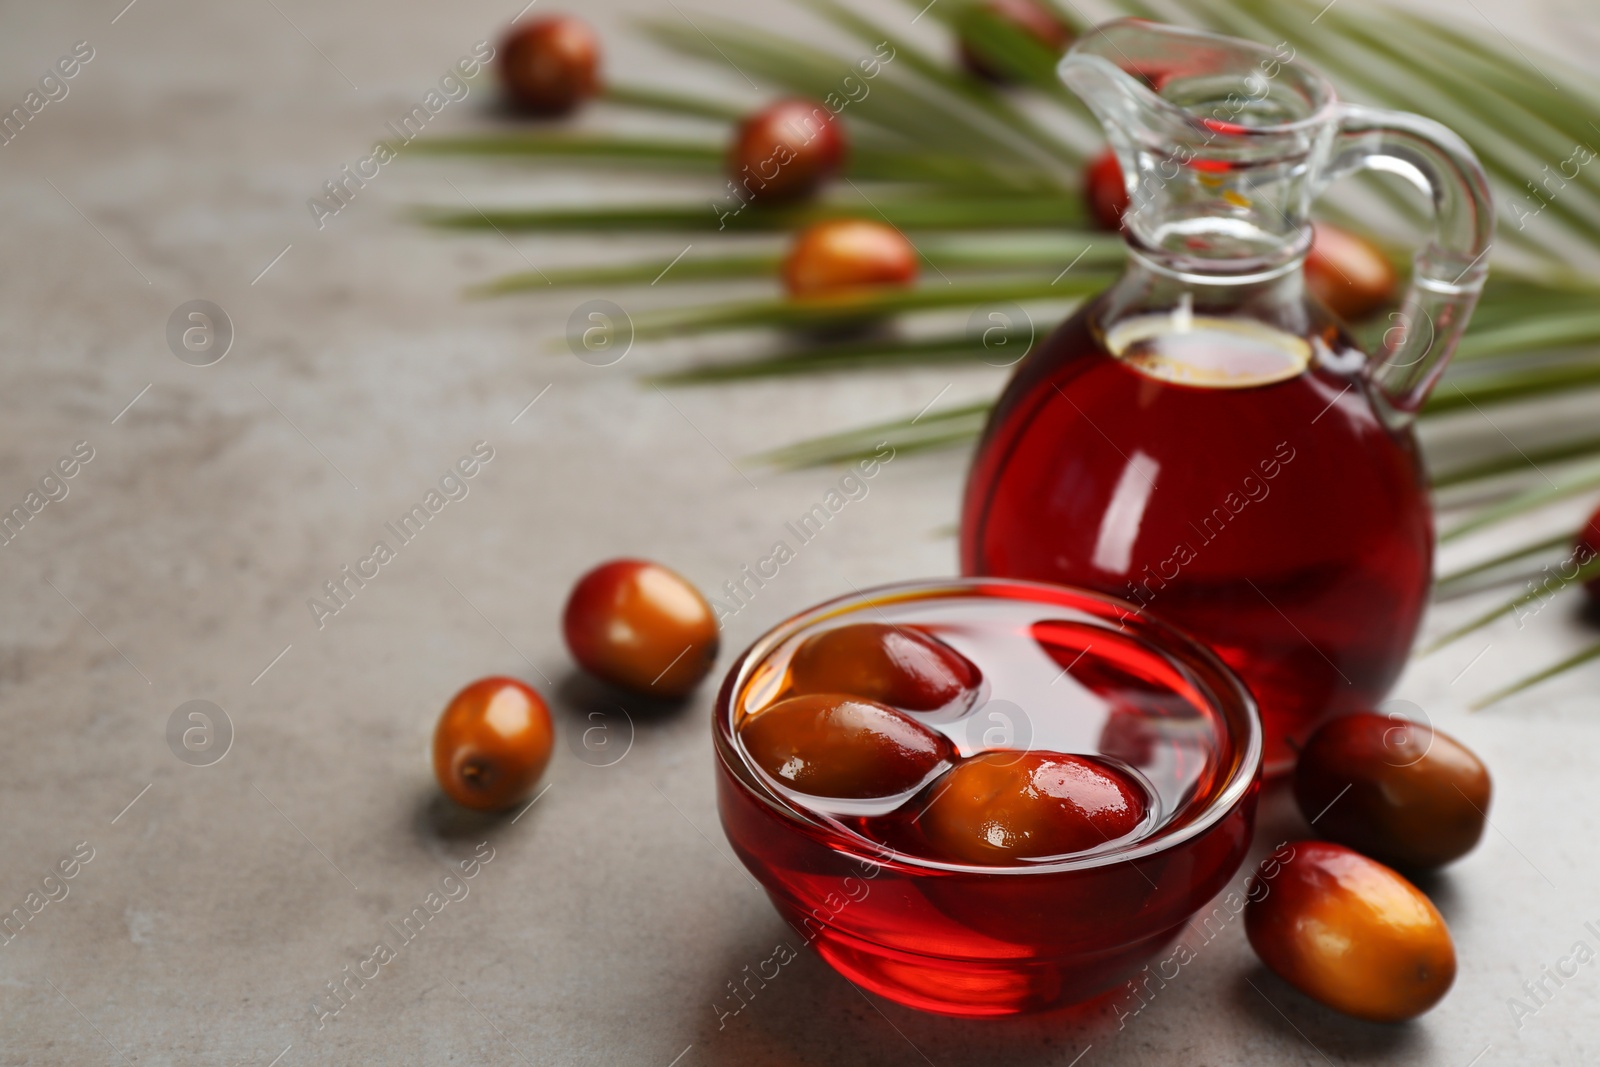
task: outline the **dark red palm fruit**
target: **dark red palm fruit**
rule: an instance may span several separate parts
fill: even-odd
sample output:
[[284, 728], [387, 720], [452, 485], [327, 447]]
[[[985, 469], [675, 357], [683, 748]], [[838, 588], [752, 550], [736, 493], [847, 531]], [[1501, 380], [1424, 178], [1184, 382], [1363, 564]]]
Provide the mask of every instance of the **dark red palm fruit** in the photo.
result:
[[928, 787], [929, 802], [918, 820], [923, 835], [934, 853], [956, 861], [979, 865], [1012, 865], [1024, 860], [1083, 853], [1131, 834], [1145, 818], [1149, 804], [1144, 790], [1123, 771], [1090, 757], [1043, 751], [993, 750], [964, 759]]
[[1131, 203], [1121, 167], [1113, 150], [1106, 149], [1089, 163], [1085, 171], [1085, 197], [1091, 216], [1101, 229], [1113, 232], [1121, 230], [1123, 216]]
[[1300, 753], [1294, 775], [1294, 792], [1301, 811], [1319, 835], [1355, 849], [1387, 865], [1409, 870], [1433, 869], [1454, 861], [1474, 848], [1483, 834], [1492, 791], [1488, 770], [1472, 752], [1448, 736], [1425, 725], [1379, 714], [1358, 713], [1332, 719], [1313, 732]]
[[[1003, 20], [1031, 37], [1047, 50], [1057, 55], [1063, 54], [1074, 38], [1072, 32], [1055, 14], [1037, 0], [981, 0], [970, 7], [967, 19], [986, 16]], [[995, 67], [974, 46], [963, 31], [958, 42], [958, 54], [963, 65], [971, 74], [998, 84], [1007, 84], [1013, 80], [1006, 72]]]
[[1393, 265], [1375, 244], [1363, 237], [1327, 223], [1315, 223], [1313, 239], [1304, 267], [1307, 289], [1326, 307], [1344, 320], [1357, 321], [1395, 302], [1399, 278]]
[[502, 42], [499, 66], [501, 81], [508, 100], [516, 109], [533, 115], [556, 116], [570, 113], [581, 103], [597, 94], [600, 88], [598, 71], [600, 51], [598, 37], [586, 23], [569, 16], [552, 16], [513, 25]]
[[891, 225], [860, 219], [836, 219], [815, 223], [799, 233], [782, 265], [781, 274], [786, 291], [792, 296], [825, 296], [871, 288], [904, 286], [913, 283], [919, 270], [919, 256], [907, 238]]
[[862, 799], [894, 796], [914, 789], [954, 757], [950, 740], [900, 712], [873, 701], [836, 693], [798, 695], [778, 701], [748, 717], [738, 728], [738, 737], [751, 759], [767, 773], [797, 791], [812, 796], [845, 799]]
[[737, 129], [728, 155], [727, 170], [737, 196], [743, 201], [772, 203], [798, 199], [811, 193], [841, 169], [849, 148], [842, 122], [823, 104], [801, 98], [775, 102], [748, 117]]
[[[1593, 562], [1596, 558], [1600, 558], [1600, 509], [1597, 509], [1590, 517], [1575, 543], [1574, 554], [1574, 562], [1581, 567]], [[1586, 592], [1593, 601], [1600, 605], [1600, 575], [1587, 580], [1585, 584]]]
[[927, 712], [940, 710], [962, 701], [970, 701], [982, 678], [977, 667], [953, 648], [919, 628], [878, 623], [859, 623], [832, 628], [804, 639], [791, 660], [785, 694], [846, 693], [908, 711]]
[[644, 560], [621, 559], [607, 562], [586, 573], [573, 588], [563, 613], [563, 633], [570, 652], [584, 670], [606, 681], [645, 695], [672, 698], [684, 696], [707, 675], [720, 648], [717, 620], [707, 601], [687, 580], [664, 566]]
[[516, 679], [496, 676], [476, 680], [457, 694], [442, 713], [436, 728], [432, 749], [435, 774], [443, 791], [455, 802], [472, 809], [490, 811], [505, 809], [529, 797], [548, 763], [553, 745], [553, 725], [546, 704], [533, 689]]

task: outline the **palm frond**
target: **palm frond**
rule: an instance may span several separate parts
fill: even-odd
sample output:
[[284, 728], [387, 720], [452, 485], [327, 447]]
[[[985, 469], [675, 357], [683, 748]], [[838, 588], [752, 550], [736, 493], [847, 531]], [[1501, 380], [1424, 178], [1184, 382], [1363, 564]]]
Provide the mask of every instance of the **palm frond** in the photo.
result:
[[958, 362], [975, 363], [990, 355], [981, 342], [963, 334], [911, 340], [887, 338], [862, 343], [807, 347], [778, 354], [696, 367], [645, 379], [651, 384], [682, 386], [729, 382], [832, 371], [882, 369], [890, 367]]
[[809, 6], [853, 36], [864, 45], [875, 47], [880, 42], [887, 42], [894, 52], [894, 62], [903, 64], [919, 77], [960, 99], [1017, 132], [1065, 164], [1076, 166], [1082, 163], [1082, 154], [1071, 145], [1041, 126], [1005, 96], [967, 76], [955, 71], [904, 38], [886, 29], [881, 25], [830, 0], [804, 0]]
[[807, 298], [771, 298], [644, 312], [634, 317], [636, 336], [641, 339], [698, 334], [753, 327], [798, 328], [822, 332], [860, 322], [880, 320], [899, 314], [951, 308], [970, 308], [992, 303], [1075, 299], [1100, 291], [1113, 279], [1109, 275], [1077, 272], [1056, 282], [940, 284], [932, 282], [905, 289], [867, 289]]
[[1479, 584], [1484, 577], [1502, 571], [1513, 564], [1522, 563], [1562, 547], [1570, 548], [1577, 537], [1577, 532], [1570, 532], [1543, 539], [1531, 544], [1518, 546], [1472, 565], [1438, 577], [1435, 584], [1435, 597], [1446, 598], [1462, 591], [1478, 591], [1485, 586]]
[[1573, 585], [1580, 585], [1600, 575], [1600, 559], [1593, 559], [1577, 568], [1572, 578], [1547, 574], [1544, 582], [1536, 586], [1531, 582], [1527, 591], [1498, 605], [1448, 632], [1424, 648], [1420, 655], [1428, 655], [1489, 624], [1531, 604], [1544, 602]]
[[1578, 363], [1529, 369], [1503, 370], [1499, 373], [1482, 373], [1471, 376], [1454, 376], [1430, 398], [1426, 408], [1430, 414], [1440, 414], [1463, 408], [1477, 408], [1600, 385], [1600, 359], [1591, 358]]
[[[723, 167], [727, 149], [722, 141], [652, 138], [635, 136], [536, 132], [440, 137], [413, 142], [422, 154], [520, 158], [534, 157], [546, 162], [640, 164], [714, 175]], [[934, 154], [902, 146], [859, 144], [851, 151], [844, 173], [851, 178], [864, 181], [917, 182], [992, 192], [998, 187], [1035, 191], [1049, 188], [1049, 182], [1042, 172], [1013, 168], [1000, 180], [989, 169], [964, 156]]]
[[[1103, 235], [1065, 233], [1048, 235], [1042, 240], [1031, 234], [1006, 235], [983, 232], [975, 235], [918, 234], [914, 243], [924, 262], [935, 271], [999, 273], [1026, 277], [1043, 267], [1054, 276], [1069, 266], [1087, 271], [1119, 267], [1125, 258], [1121, 242]], [[492, 296], [531, 290], [587, 286], [672, 283], [776, 277], [783, 257], [779, 252], [754, 254], [684, 257], [670, 263], [658, 259], [600, 266], [518, 272], [469, 288], [470, 296]]]
[[902, 230], [1041, 229], [1081, 229], [1085, 218], [1082, 204], [1070, 198], [1019, 195], [995, 197], [954, 195], [934, 196], [920, 193], [880, 193], [869, 200], [836, 198], [784, 207], [747, 206], [741, 210], [737, 201], [710, 200], [696, 203], [634, 203], [611, 206], [551, 208], [417, 209], [415, 217], [423, 223], [448, 228], [540, 232], [585, 231], [786, 232], [827, 219], [880, 217]]
[[1516, 450], [1492, 459], [1434, 474], [1431, 481], [1436, 490], [1467, 484], [1480, 482], [1512, 473], [1522, 473], [1539, 467], [1600, 454], [1600, 436], [1561, 442], [1541, 449]]
[[737, 122], [744, 117], [745, 109], [719, 100], [651, 87], [611, 82], [605, 87], [604, 98], [609, 102], [626, 107], [727, 123]]
[[1561, 661], [1522, 679], [1475, 702], [1471, 705], [1474, 710], [1480, 710], [1543, 682], [1600, 658], [1600, 643], [1596, 643]]
[[886, 443], [899, 454], [947, 447], [954, 442], [971, 440], [983, 426], [990, 405], [986, 401], [973, 404], [927, 412], [905, 421], [878, 427], [867, 427], [819, 438], [767, 452], [755, 457], [759, 461], [779, 468], [792, 469], [852, 461], [874, 455]]
[[1502, 502], [1492, 505], [1440, 535], [1441, 542], [1449, 542], [1499, 522], [1600, 487], [1600, 462], [1586, 463], [1565, 474], [1561, 485], [1547, 480], [1546, 484], [1521, 492]]
[[[685, 54], [732, 65], [744, 78], [757, 78], [797, 95], [828, 103], [836, 100], [849, 123], [862, 123], [914, 140], [939, 152], [982, 159], [1000, 175], [1009, 166], [1055, 166], [1062, 190], [1072, 188], [1074, 176], [1034, 140], [988, 121], [986, 112], [928, 80], [909, 77], [889, 62], [870, 83], [862, 81], [861, 57], [842, 57], [766, 31], [719, 20], [647, 19], [641, 24], [655, 40]], [[854, 90], [847, 78], [862, 86]]]

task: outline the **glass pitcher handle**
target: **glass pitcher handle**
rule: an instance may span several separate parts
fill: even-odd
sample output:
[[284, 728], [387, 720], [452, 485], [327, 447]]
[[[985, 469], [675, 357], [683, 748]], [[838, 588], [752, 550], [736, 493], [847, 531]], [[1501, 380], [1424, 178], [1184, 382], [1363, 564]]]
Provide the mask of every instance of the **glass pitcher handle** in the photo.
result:
[[1493, 204], [1481, 165], [1464, 141], [1441, 124], [1413, 114], [1345, 104], [1340, 109], [1330, 164], [1323, 174], [1328, 181], [1365, 168], [1403, 175], [1432, 201], [1435, 225], [1433, 239], [1414, 256], [1412, 283], [1369, 365], [1369, 374], [1387, 408], [1385, 415], [1393, 425], [1408, 424], [1421, 408], [1459, 343], [1486, 279], [1494, 224]]

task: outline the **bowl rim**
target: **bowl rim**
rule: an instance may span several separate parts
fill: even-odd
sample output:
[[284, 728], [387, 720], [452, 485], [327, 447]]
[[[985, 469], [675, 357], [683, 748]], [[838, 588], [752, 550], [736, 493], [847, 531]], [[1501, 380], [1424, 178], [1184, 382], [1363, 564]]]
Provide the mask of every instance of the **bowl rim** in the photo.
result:
[[[720, 768], [745, 793], [842, 856], [877, 866], [915, 873], [980, 874], [991, 876], [1027, 876], [1097, 868], [1155, 857], [1205, 834], [1235, 811], [1251, 795], [1260, 778], [1264, 751], [1263, 728], [1255, 699], [1240, 678], [1209, 647], [1132, 602], [1078, 586], [1008, 578], [965, 576], [892, 582], [853, 591], [815, 605], [772, 626], [746, 648], [729, 667], [712, 707], [713, 742]], [[990, 590], [1010, 589], [1024, 595], [1004, 597], [1068, 606], [1095, 616], [1104, 625], [1114, 618], [1123, 632], [1190, 668], [1201, 667], [1215, 678], [1195, 678], [1226, 715], [1227, 703], [1235, 704], [1247, 730], [1244, 739], [1233, 736], [1240, 754], [1226, 783], [1197, 817], [1170, 833], [1144, 837], [1119, 848], [1046, 862], [1009, 866], [967, 864], [904, 853], [869, 839], [851, 836], [771, 788], [739, 752], [732, 732], [733, 695], [742, 690], [752, 670], [778, 645], [800, 631], [825, 620], [858, 610], [868, 602], [932, 599], [940, 595], [990, 595]]]

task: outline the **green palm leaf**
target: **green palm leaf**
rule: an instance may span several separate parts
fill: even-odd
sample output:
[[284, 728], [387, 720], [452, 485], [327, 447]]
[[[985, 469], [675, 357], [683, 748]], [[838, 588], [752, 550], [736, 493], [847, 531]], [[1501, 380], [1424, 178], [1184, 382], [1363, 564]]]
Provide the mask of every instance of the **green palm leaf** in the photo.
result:
[[[542, 132], [431, 138], [414, 143], [423, 154], [526, 158], [531, 157], [551, 162], [563, 160], [577, 164], [614, 163], [648, 164], [659, 168], [711, 174], [721, 171], [726, 154], [725, 141], [702, 141], [611, 135], [582, 135]], [[848, 177], [868, 181], [915, 181], [992, 192], [998, 187], [1035, 191], [1051, 187], [1044, 173], [1019, 167], [1008, 170], [1003, 178], [996, 178], [991, 169], [962, 156], [933, 154], [902, 146], [883, 146], [868, 144], [855, 144], [844, 171]]]
[[1507, 500], [1489, 507], [1440, 535], [1441, 542], [1452, 541], [1496, 523], [1600, 487], [1600, 461], [1583, 464], [1564, 475], [1562, 484], [1551, 482], [1519, 493]]
[[605, 99], [616, 104], [641, 110], [660, 112], [727, 123], [739, 121], [745, 114], [745, 109], [720, 101], [651, 87], [612, 83], [605, 87]]
[[1600, 436], [1561, 442], [1541, 449], [1517, 451], [1489, 460], [1434, 474], [1431, 482], [1436, 490], [1467, 484], [1477, 483], [1512, 473], [1521, 473], [1545, 465], [1552, 465], [1574, 459], [1600, 454]]
[[1576, 537], [1577, 533], [1565, 533], [1512, 549], [1475, 564], [1439, 577], [1435, 584], [1435, 597], [1444, 598], [1454, 595], [1459, 591], [1476, 591], [1481, 587], [1478, 582], [1483, 576], [1492, 574], [1512, 564], [1523, 562], [1562, 547], [1571, 547]]
[[1471, 705], [1476, 711], [1501, 701], [1508, 697], [1590, 662], [1600, 657], [1600, 643], [1597, 643], [1553, 665], [1497, 691]]
[[634, 317], [636, 336], [643, 339], [756, 327], [804, 328], [825, 330], [864, 321], [878, 320], [897, 314], [951, 308], [966, 308], [996, 303], [1038, 300], [1071, 300], [1100, 291], [1113, 279], [1109, 275], [1081, 272], [1056, 282], [940, 284], [934, 282], [907, 289], [874, 289], [816, 298], [771, 298], [642, 313]]
[[1047, 131], [1009, 100], [989, 87], [950, 69], [912, 43], [865, 17], [829, 0], [806, 0], [807, 5], [849, 33], [864, 45], [875, 47], [878, 42], [887, 42], [895, 51], [894, 63], [902, 63], [919, 77], [973, 106], [1031, 140], [1046, 152], [1070, 165], [1082, 164], [1082, 154], [1055, 135]]
[[[1066, 233], [1046, 235], [1042, 240], [1033, 234], [919, 235], [914, 240], [925, 262], [939, 271], [1027, 274], [1044, 268], [1053, 278], [1067, 265], [1087, 271], [1119, 267], [1125, 258], [1121, 241], [1098, 235]], [[783, 257], [779, 252], [757, 254], [685, 257], [670, 263], [658, 260], [589, 267], [522, 272], [503, 276], [467, 290], [473, 296], [488, 296], [559, 287], [697, 282], [720, 279], [745, 279], [775, 277]]]
[[629, 204], [583, 208], [487, 208], [483, 209], [423, 208], [415, 213], [419, 221], [445, 228], [543, 232], [606, 230], [696, 232], [784, 232], [829, 219], [871, 217], [875, 215], [904, 230], [1011, 228], [1038, 230], [1049, 228], [1077, 229], [1084, 223], [1084, 209], [1076, 200], [1060, 197], [988, 197], [912, 193], [875, 195], [870, 201], [834, 199], [784, 207], [749, 207], [740, 211], [736, 202]]
[[1426, 655], [1438, 650], [1469, 634], [1528, 605], [1546, 601], [1570, 586], [1583, 583], [1600, 575], [1600, 559], [1595, 559], [1577, 568], [1573, 577], [1565, 578], [1559, 575], [1548, 575], [1545, 583], [1498, 605], [1466, 623], [1451, 630], [1427, 646], [1421, 653]]
[[[1008, 166], [1056, 166], [1061, 188], [1072, 188], [1075, 176], [1033, 140], [985, 121], [984, 112], [928, 80], [908, 77], [889, 62], [870, 83], [862, 80], [861, 57], [844, 57], [796, 43], [793, 39], [734, 24], [709, 20], [653, 19], [642, 23], [654, 39], [676, 50], [705, 59], [729, 63], [744, 78], [758, 78], [794, 94], [823, 102], [846, 101], [839, 110], [849, 123], [865, 123], [951, 154], [969, 154], [1000, 170]], [[844, 81], [853, 78], [865, 91]]]
[[942, 448], [972, 440], [983, 427], [990, 405], [987, 401], [958, 407], [927, 412], [917, 417], [879, 427], [867, 427], [827, 436], [770, 451], [755, 457], [758, 461], [782, 468], [800, 468], [865, 458], [876, 453], [882, 444], [887, 443], [899, 454]]
[[961, 334], [913, 340], [883, 339], [860, 343], [809, 347], [776, 355], [703, 366], [647, 379], [652, 384], [681, 386], [729, 382], [832, 371], [877, 369], [910, 365], [922, 366], [943, 363], [975, 363], [986, 359], [999, 366], [994, 353], [987, 351], [980, 340]]

